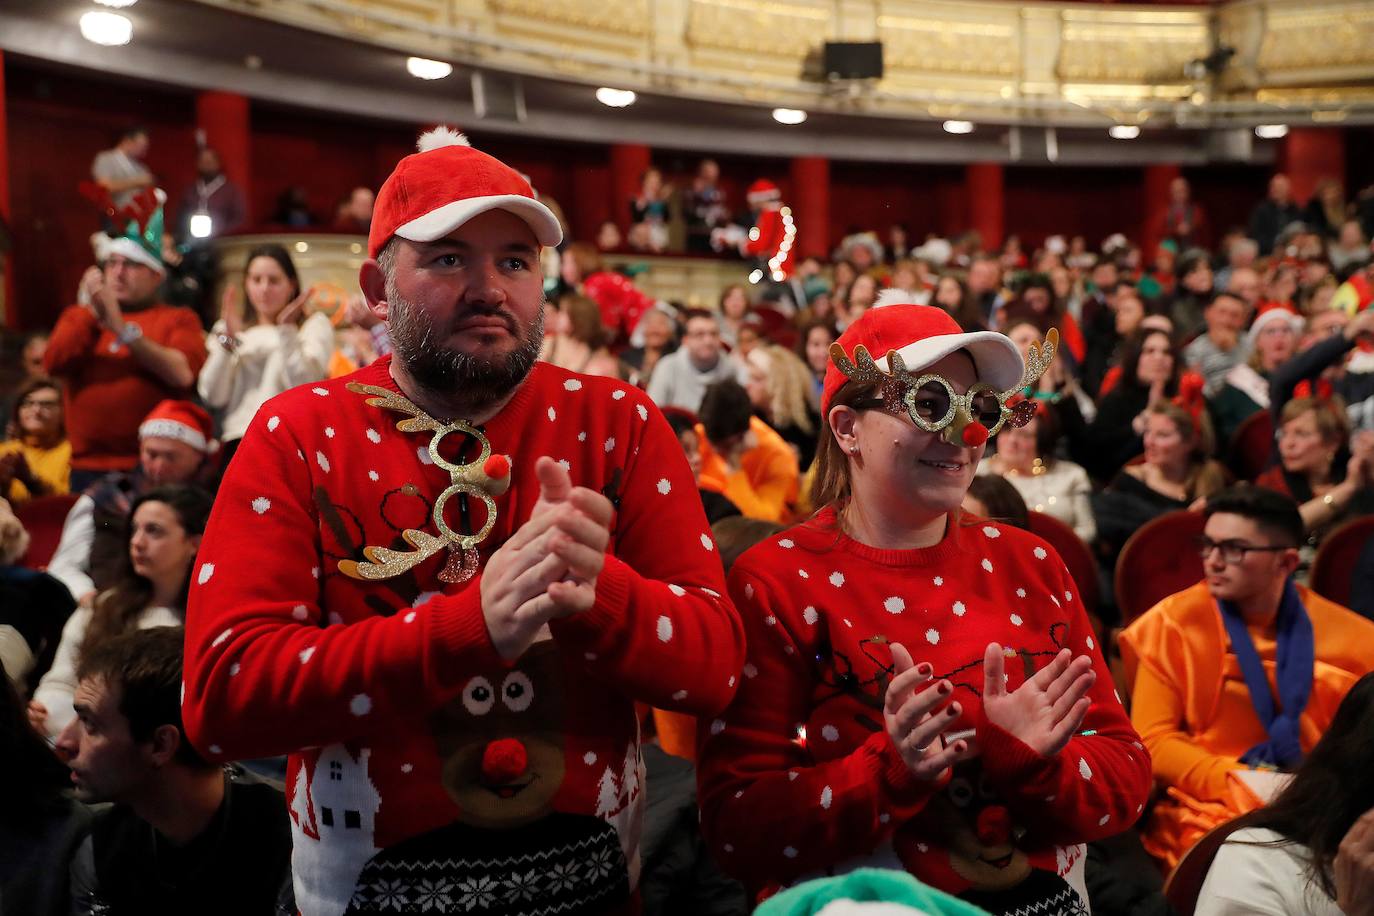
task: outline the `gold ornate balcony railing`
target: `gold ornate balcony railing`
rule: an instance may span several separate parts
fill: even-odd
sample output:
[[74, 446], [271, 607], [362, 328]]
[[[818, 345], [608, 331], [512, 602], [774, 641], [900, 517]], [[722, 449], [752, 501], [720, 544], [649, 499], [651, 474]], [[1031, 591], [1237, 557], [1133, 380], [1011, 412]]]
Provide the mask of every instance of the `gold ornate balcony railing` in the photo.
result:
[[[1279, 113], [1329, 121], [1357, 111], [1374, 117], [1374, 4], [1364, 0], [1237, 0], [1217, 6], [1144, 6], [937, 0], [295, 0], [198, 0], [223, 8], [423, 55], [498, 70], [738, 103], [769, 104], [909, 118], [971, 117], [991, 121], [1099, 125], [1107, 121], [1232, 125], [1258, 123]], [[885, 78], [862, 85], [830, 86], [816, 78], [816, 57], [825, 40], [881, 40], [885, 51]], [[1220, 43], [1237, 51], [1224, 69], [1194, 79], [1184, 74], [1188, 63], [1205, 57]]]

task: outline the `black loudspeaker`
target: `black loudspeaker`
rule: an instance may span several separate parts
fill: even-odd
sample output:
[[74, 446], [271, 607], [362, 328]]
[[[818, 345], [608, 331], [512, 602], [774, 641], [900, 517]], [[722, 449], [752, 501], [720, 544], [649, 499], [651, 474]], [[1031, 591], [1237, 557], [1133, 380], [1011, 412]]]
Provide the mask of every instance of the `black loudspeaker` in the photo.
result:
[[827, 80], [881, 79], [883, 75], [883, 55], [881, 42], [825, 42], [823, 54], [823, 72]]
[[483, 119], [524, 122], [527, 116], [522, 82], [516, 75], [479, 71], [472, 71], [471, 82], [474, 109], [477, 117]]

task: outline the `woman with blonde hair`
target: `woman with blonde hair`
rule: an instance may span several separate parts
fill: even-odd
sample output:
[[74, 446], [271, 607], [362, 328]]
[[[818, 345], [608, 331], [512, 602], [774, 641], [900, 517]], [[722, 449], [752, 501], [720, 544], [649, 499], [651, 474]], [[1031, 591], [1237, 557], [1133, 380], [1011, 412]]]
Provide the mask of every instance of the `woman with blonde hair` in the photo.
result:
[[1256, 484], [1287, 495], [1296, 500], [1309, 535], [1309, 546], [1315, 546], [1325, 534], [1347, 518], [1374, 510], [1374, 451], [1371, 447], [1369, 434], [1365, 434], [1353, 450], [1350, 446], [1350, 430], [1343, 401], [1336, 395], [1320, 389], [1315, 395], [1295, 398], [1284, 405], [1279, 415], [1278, 446], [1280, 462], [1258, 477]]
[[808, 469], [816, 452], [817, 431], [820, 419], [812, 392], [811, 375], [805, 363], [791, 351], [776, 344], [761, 344], [750, 351], [746, 359], [748, 374], [745, 386], [756, 413], [798, 451], [801, 471]]

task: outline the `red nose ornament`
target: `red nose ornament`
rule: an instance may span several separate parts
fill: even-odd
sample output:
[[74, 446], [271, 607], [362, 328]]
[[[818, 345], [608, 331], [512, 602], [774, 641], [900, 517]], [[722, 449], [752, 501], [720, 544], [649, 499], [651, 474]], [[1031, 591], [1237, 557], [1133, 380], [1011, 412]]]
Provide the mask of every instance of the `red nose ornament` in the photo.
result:
[[483, 472], [489, 477], [494, 480], [500, 480], [506, 477], [510, 472], [510, 464], [509, 460], [505, 455], [497, 454], [492, 454], [484, 463], [483, 468]]
[[1012, 827], [1010, 813], [1006, 807], [999, 805], [993, 805], [983, 809], [979, 814], [976, 821], [976, 832], [980, 843], [987, 847], [992, 847], [1004, 845], [1009, 841]]
[[983, 445], [987, 440], [989, 436], [989, 432], [987, 428], [980, 423], [975, 421], [970, 423], [964, 427], [961, 436], [963, 443], [970, 448], [976, 448]]
[[500, 785], [512, 782], [525, 772], [528, 762], [527, 752], [522, 742], [513, 738], [504, 738], [488, 743], [482, 756], [481, 769], [483, 781], [489, 785]]

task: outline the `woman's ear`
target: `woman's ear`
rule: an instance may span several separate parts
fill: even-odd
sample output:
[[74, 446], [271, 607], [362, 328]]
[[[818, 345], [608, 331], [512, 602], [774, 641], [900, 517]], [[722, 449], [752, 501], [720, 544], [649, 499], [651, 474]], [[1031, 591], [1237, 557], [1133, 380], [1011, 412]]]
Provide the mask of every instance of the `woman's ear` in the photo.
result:
[[853, 446], [857, 445], [857, 423], [859, 415], [853, 408], [845, 405], [838, 405], [831, 408], [827, 418], [832, 433], [843, 451], [851, 452]]

